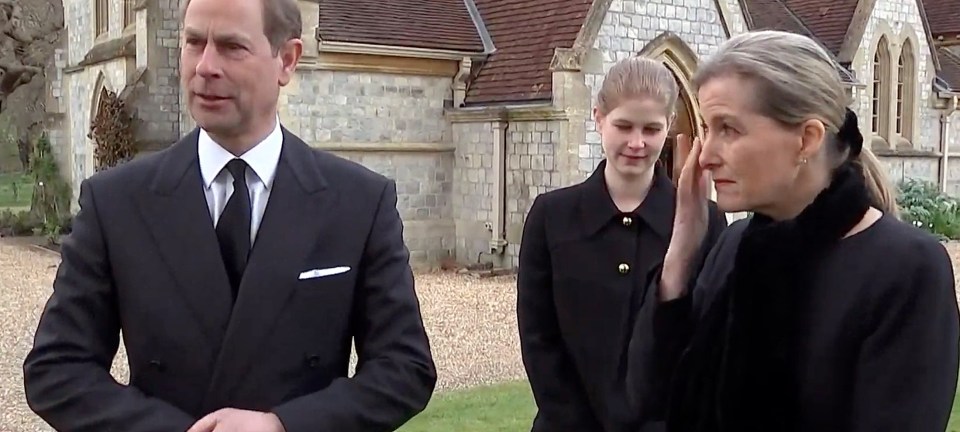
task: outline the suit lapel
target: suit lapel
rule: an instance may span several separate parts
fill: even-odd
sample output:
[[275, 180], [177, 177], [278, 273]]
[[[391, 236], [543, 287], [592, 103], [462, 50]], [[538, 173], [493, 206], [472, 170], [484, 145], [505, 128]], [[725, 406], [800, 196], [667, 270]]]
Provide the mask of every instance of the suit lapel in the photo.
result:
[[139, 204], [143, 216], [164, 261], [175, 279], [177, 288], [195, 315], [203, 332], [214, 346], [218, 346], [226, 329], [230, 313], [230, 288], [220, 255], [218, 243], [204, 194], [197, 153], [198, 130], [194, 130], [167, 151], [159, 166], [147, 193], [138, 196]]
[[224, 404], [234, 386], [240, 381], [256, 358], [264, 338], [272, 332], [276, 321], [297, 285], [298, 277], [308, 256], [315, 247], [323, 229], [328, 228], [326, 221], [330, 216], [337, 197], [327, 185], [317, 164], [315, 152], [296, 137], [284, 129], [283, 146], [275, 180], [241, 285], [238, 298], [221, 349], [209, 391], [205, 400], [205, 407], [215, 409]]

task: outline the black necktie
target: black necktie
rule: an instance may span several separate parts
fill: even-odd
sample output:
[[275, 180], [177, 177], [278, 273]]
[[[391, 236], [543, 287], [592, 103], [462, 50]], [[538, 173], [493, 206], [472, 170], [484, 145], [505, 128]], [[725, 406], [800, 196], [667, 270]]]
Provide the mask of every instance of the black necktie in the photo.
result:
[[233, 177], [234, 190], [219, 218], [216, 229], [222, 257], [233, 291], [233, 300], [237, 298], [240, 283], [251, 247], [250, 233], [251, 219], [251, 208], [247, 184], [245, 178], [247, 163], [240, 159], [233, 159], [225, 166]]

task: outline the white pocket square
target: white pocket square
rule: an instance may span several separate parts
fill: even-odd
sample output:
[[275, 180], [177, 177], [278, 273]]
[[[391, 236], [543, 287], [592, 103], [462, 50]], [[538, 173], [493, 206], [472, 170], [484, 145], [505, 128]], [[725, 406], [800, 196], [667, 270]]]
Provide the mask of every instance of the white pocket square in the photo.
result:
[[320, 269], [315, 269], [307, 271], [302, 272], [299, 276], [299, 280], [303, 280], [328, 276], [344, 273], [350, 270], [350, 266], [339, 266], [335, 267]]

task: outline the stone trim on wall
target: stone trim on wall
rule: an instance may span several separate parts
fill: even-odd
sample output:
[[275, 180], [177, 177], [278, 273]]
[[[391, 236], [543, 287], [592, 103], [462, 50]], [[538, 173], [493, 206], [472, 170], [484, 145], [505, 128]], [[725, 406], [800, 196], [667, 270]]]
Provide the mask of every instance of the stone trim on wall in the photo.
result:
[[378, 152], [403, 153], [434, 153], [453, 152], [457, 147], [451, 143], [411, 143], [407, 142], [399, 143], [370, 143], [348, 142], [324, 142], [326, 143], [311, 144], [312, 147], [323, 150], [341, 152], [361, 152], [365, 153]]
[[698, 59], [696, 54], [679, 36], [672, 32], [667, 31], [652, 39], [638, 54], [661, 60], [674, 74], [678, 79], [682, 100], [689, 105], [691, 120], [698, 136], [703, 136], [701, 117], [698, 100], [692, 86], [691, 80], [698, 67]]
[[459, 60], [401, 57], [395, 56], [338, 52], [321, 52], [317, 57], [304, 59], [296, 68], [306, 70], [327, 70], [361, 72], [377, 72], [381, 73], [452, 77], [456, 75], [459, 69]]
[[454, 60], [458, 61], [465, 57], [480, 59], [485, 58], [487, 54], [482, 52], [459, 51], [408, 47], [399, 47], [345, 42], [327, 41], [320, 39], [319, 29], [316, 29], [316, 36], [318, 43], [318, 52], [323, 53], [334, 53], [365, 54], [379, 56], [390, 56], [421, 59]]
[[929, 158], [938, 159], [942, 157], [942, 153], [938, 151], [933, 151], [901, 148], [899, 149], [883, 149], [873, 150], [874, 154], [879, 157], [891, 157], [914, 158]]
[[136, 34], [128, 34], [118, 38], [110, 39], [96, 43], [77, 65], [65, 68], [63, 72], [67, 73], [93, 65], [121, 58], [136, 58]]
[[878, 0], [860, 0], [855, 10], [850, 24], [846, 32], [847, 36], [842, 43], [837, 58], [840, 63], [847, 64], [853, 63], [862, 43], [864, 33], [877, 1]]
[[537, 104], [539, 105], [500, 107], [494, 106], [475, 109], [462, 109], [448, 110], [444, 116], [452, 123], [479, 123], [505, 120], [510, 121], [535, 121], [568, 120], [572, 118], [570, 114], [549, 104]]
[[[886, 21], [880, 20], [876, 26], [872, 39], [863, 43], [868, 43], [866, 51], [867, 55], [864, 60], [865, 69], [870, 71], [868, 84], [865, 88], [863, 95], [866, 102], [867, 109], [863, 124], [867, 126], [867, 132], [872, 136], [871, 141], [872, 150], [877, 151], [890, 150], [896, 147], [896, 143], [890, 139], [893, 129], [892, 117], [895, 109], [894, 99], [896, 95], [893, 90], [895, 83], [893, 79], [893, 45], [897, 40], [897, 36], [892, 27]], [[874, 91], [873, 82], [875, 78], [874, 59], [883, 47], [882, 67], [880, 80], [882, 86], [880, 98], [880, 110], [877, 131], [873, 131], [873, 107]]]
[[896, 129], [896, 101], [900, 96], [894, 91], [892, 95], [893, 115], [891, 121], [893, 128], [893, 137], [897, 139], [896, 147], [916, 147], [918, 143], [920, 119], [920, 111], [918, 101], [922, 101], [922, 92], [919, 86], [922, 83], [929, 85], [925, 80], [920, 80], [920, 62], [922, 58], [919, 54], [921, 46], [916, 37], [916, 29], [909, 23], [903, 23], [899, 37], [899, 43], [894, 45], [895, 51], [891, 50], [891, 73], [894, 89], [899, 81], [899, 61], [903, 53], [904, 48], [908, 43], [910, 47], [910, 64], [905, 64], [905, 68], [910, 67], [909, 71], [905, 71], [911, 82], [904, 81], [904, 95], [903, 99], [904, 123], [903, 127], [906, 134], [897, 134]]

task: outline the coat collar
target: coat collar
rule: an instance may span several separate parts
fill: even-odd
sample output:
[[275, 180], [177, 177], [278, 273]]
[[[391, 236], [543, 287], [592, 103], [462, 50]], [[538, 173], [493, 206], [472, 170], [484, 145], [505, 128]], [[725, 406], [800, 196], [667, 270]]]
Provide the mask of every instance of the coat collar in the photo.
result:
[[647, 196], [639, 207], [630, 212], [623, 212], [618, 209], [611, 198], [604, 176], [604, 170], [608, 161], [603, 160], [590, 176], [582, 184], [580, 200], [581, 210], [581, 219], [588, 234], [594, 234], [613, 221], [628, 217], [640, 220], [653, 230], [656, 234], [667, 241], [672, 234], [676, 191], [671, 181], [659, 164], [656, 165], [653, 182]]

